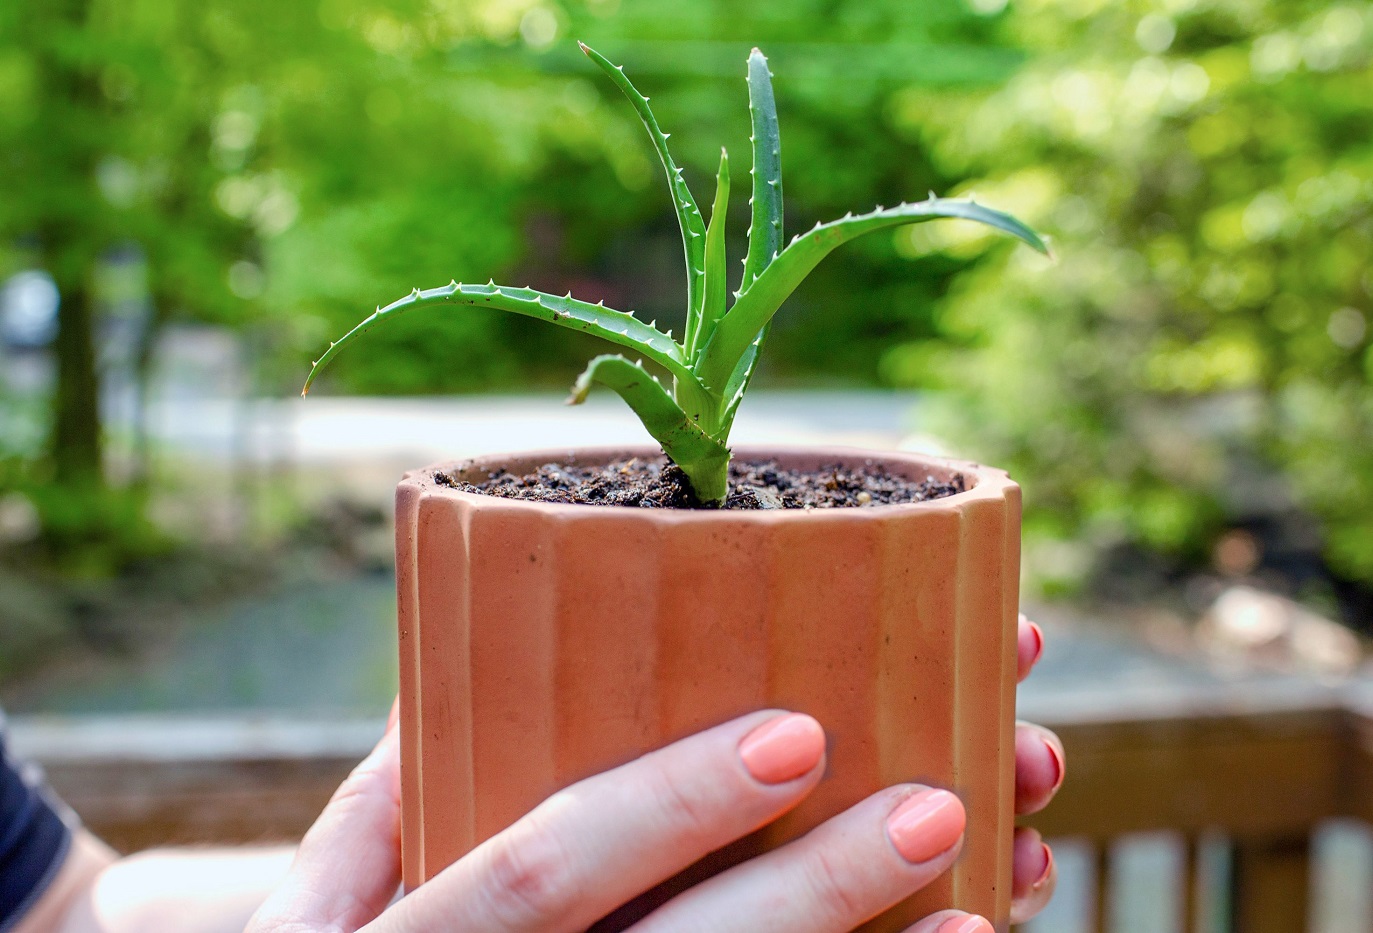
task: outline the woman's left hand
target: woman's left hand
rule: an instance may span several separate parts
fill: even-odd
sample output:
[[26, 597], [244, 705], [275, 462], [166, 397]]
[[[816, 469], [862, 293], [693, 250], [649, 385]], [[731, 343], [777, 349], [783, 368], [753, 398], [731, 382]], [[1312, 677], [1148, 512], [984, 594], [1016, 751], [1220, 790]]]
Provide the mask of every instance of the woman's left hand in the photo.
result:
[[[289, 877], [260, 909], [250, 929], [275, 930], [356, 929], [381, 914], [394, 892], [399, 876], [399, 758], [394, 728], [390, 728], [375, 752], [349, 778], [304, 841]], [[1037, 726], [1018, 723], [1016, 733], [1016, 813], [1028, 815], [1046, 806], [1063, 781], [1063, 750], [1056, 736]], [[1054, 890], [1056, 875], [1052, 854], [1033, 829], [1017, 829], [1014, 842], [1011, 922], [1022, 923], [1043, 909]], [[1027, 676], [1042, 652], [1042, 635], [1037, 626], [1020, 617], [1018, 671], [1020, 680]], [[946, 911], [924, 919], [911, 932], [943, 928], [967, 915]]]

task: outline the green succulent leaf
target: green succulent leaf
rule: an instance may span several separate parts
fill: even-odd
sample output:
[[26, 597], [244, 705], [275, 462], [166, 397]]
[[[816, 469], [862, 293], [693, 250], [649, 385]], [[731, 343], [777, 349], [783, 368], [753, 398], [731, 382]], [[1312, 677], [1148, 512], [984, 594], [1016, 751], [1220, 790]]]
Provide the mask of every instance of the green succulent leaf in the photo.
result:
[[567, 404], [578, 404], [584, 401], [593, 383], [599, 383], [615, 391], [630, 406], [649, 432], [662, 446], [664, 451], [687, 475], [698, 498], [707, 503], [717, 503], [724, 500], [727, 491], [726, 470], [730, 454], [725, 446], [713, 439], [692, 420], [662, 385], [640, 365], [614, 353], [594, 357], [574, 385]]
[[744, 353], [727, 383], [722, 397], [726, 406], [720, 418], [720, 428], [716, 437], [727, 439], [739, 407], [744, 397], [760, 356], [762, 346], [771, 325], [769, 324], [760, 331]]
[[682, 169], [675, 164], [668, 150], [667, 141], [669, 135], [661, 130], [649, 106], [648, 99], [638, 91], [625, 75], [623, 67], [615, 65], [603, 56], [583, 43], [579, 42], [580, 49], [611, 78], [634, 106], [653, 143], [666, 174], [682, 236], [687, 269], [688, 291], [688, 320], [701, 317], [705, 264], [705, 225], [695, 201], [682, 175]]
[[671, 372], [677, 379], [695, 381], [695, 376], [685, 364], [680, 348], [670, 336], [626, 313], [566, 296], [560, 297], [527, 288], [513, 288], [489, 283], [485, 285], [462, 284], [455, 281], [446, 286], [413, 291], [408, 295], [374, 312], [336, 342], [314, 363], [303, 390], [304, 395], [323, 368], [350, 343], [385, 320], [422, 306], [453, 304], [505, 311], [543, 320], [568, 328], [588, 333], [637, 352]]
[[821, 260], [841, 244], [871, 231], [937, 219], [968, 219], [1012, 235], [1047, 255], [1049, 250], [1034, 231], [1010, 215], [963, 200], [934, 198], [820, 224], [783, 247], [783, 208], [779, 128], [768, 60], [755, 47], [748, 59], [747, 78], [752, 129], [751, 218], [743, 273], [733, 306], [728, 308], [726, 233], [730, 184], [728, 157], [722, 148], [710, 223], [707, 227], [648, 103], [617, 66], [580, 42], [583, 52], [610, 77], [632, 103], [652, 141], [668, 180], [682, 237], [688, 276], [687, 326], [681, 343], [631, 314], [527, 288], [457, 283], [413, 292], [370, 315], [330, 347], [313, 365], [304, 390], [346, 345], [386, 319], [420, 306], [447, 304], [489, 308], [532, 317], [591, 334], [636, 353], [667, 370], [673, 378], [671, 392], [638, 362], [613, 353], [595, 357], [574, 384], [569, 404], [581, 403], [596, 383], [621, 395], [670, 458], [685, 472], [697, 497], [707, 504], [722, 504], [727, 494], [728, 436], [777, 310]]
[[[730, 191], [730, 180], [727, 151], [722, 147], [717, 179], [717, 187], [706, 235], [705, 257], [704, 298], [701, 316], [686, 337], [686, 358], [691, 360], [703, 334], [709, 335], [725, 313], [727, 306], [726, 226]], [[694, 322], [689, 318], [688, 326]]]
[[781, 251], [783, 242], [783, 210], [779, 128], [770, 72], [764, 55], [756, 47], [749, 56], [747, 77], [751, 122], [752, 165], [751, 221], [748, 239], [748, 246], [740, 292], [747, 292], [752, 284]]
[[[756, 47], [749, 57], [747, 82], [749, 88], [753, 166], [752, 217], [749, 235], [749, 250], [740, 291], [745, 293], [779, 254], [783, 244], [783, 200], [780, 153], [780, 132], [770, 74], [765, 57]], [[735, 416], [753, 376], [771, 325], [769, 320], [745, 349], [724, 390], [723, 396], [727, 406], [722, 416], [719, 436], [727, 438]]]
[[896, 226], [939, 219], [962, 219], [976, 221], [1014, 236], [1047, 256], [1050, 250], [1032, 229], [1008, 214], [961, 199], [932, 198], [927, 201], [877, 209], [864, 215], [851, 215], [820, 225], [793, 240], [721, 319], [695, 366], [707, 389], [725, 391], [738, 366], [780, 306], [824, 257], [842, 244], [864, 234]]

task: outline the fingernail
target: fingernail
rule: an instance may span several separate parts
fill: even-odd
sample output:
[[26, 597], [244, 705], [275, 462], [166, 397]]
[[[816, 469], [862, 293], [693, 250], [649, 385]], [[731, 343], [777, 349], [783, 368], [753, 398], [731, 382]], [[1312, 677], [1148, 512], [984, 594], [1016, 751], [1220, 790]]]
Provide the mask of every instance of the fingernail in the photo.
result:
[[1037, 663], [1042, 656], [1044, 648], [1044, 638], [1042, 630], [1036, 623], [1030, 622], [1029, 627], [1034, 637], [1035, 643], [1035, 647], [1031, 666]]
[[887, 831], [892, 843], [906, 861], [916, 864], [926, 862], [945, 852], [957, 843], [964, 829], [966, 819], [963, 806], [955, 795], [945, 790], [926, 789], [904, 800], [887, 818]]
[[823, 730], [815, 719], [805, 714], [793, 713], [779, 716], [755, 728], [740, 742], [739, 753], [747, 770], [757, 780], [765, 784], [778, 784], [793, 780], [810, 772], [819, 761], [824, 751], [825, 739]]
[[1052, 742], [1044, 741], [1052, 762], [1054, 770], [1053, 792], [1057, 792], [1064, 780], [1066, 775], [1065, 765], [1057, 748]]
[[994, 933], [994, 927], [985, 919], [974, 914], [962, 917], [952, 918], [943, 922], [935, 933]]
[[1031, 885], [1032, 891], [1038, 891], [1047, 883], [1052, 873], [1053, 865], [1053, 860], [1052, 851], [1047, 844], [1041, 843], [1044, 859], [1044, 868], [1040, 876]]

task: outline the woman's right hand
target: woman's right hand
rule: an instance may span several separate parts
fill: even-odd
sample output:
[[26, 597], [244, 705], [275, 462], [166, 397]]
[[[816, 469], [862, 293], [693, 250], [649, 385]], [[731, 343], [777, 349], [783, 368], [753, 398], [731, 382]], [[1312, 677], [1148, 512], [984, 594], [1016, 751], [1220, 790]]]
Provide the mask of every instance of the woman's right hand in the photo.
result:
[[[399, 881], [399, 754], [394, 726], [341, 788], [304, 840], [288, 878], [256, 915], [249, 932], [367, 929], [376, 933], [436, 933], [472, 930], [506, 933], [578, 932], [706, 855], [786, 813], [816, 787], [824, 771], [825, 739], [820, 723], [803, 714], [763, 711], [725, 723], [562, 790], [407, 896], [390, 905]], [[952, 865], [961, 846], [966, 814], [951, 792], [911, 783], [882, 790], [804, 836], [708, 879], [664, 904], [632, 928], [635, 933], [756, 933], [770, 929], [790, 933], [845, 933], [928, 884]], [[950, 909], [920, 920], [907, 933], [991, 933], [993, 927], [982, 918]]]

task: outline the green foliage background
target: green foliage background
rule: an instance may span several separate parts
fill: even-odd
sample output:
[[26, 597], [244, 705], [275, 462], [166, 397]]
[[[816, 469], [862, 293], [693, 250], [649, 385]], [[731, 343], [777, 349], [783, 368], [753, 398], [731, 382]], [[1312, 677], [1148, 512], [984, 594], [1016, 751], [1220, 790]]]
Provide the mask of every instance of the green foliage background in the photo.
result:
[[[1171, 551], [1201, 550], [1221, 525], [1292, 503], [1322, 519], [1330, 564], [1344, 577], [1373, 581], [1373, 352], [1367, 331], [1373, 299], [1373, 9], [1368, 3], [1237, 0], [1022, 0], [999, 23], [1028, 55], [1027, 67], [990, 95], [911, 94], [900, 110], [902, 124], [931, 148], [940, 169], [1056, 236], [1059, 263], [1050, 267], [1022, 253], [1002, 253], [970, 272], [937, 311], [939, 332], [963, 351], [933, 359], [922, 344], [897, 348], [884, 359], [884, 370], [897, 382], [946, 385], [958, 399], [956, 424], [984, 455], [1024, 476], [1041, 527], [1097, 542], [1130, 539]], [[927, 228], [918, 243], [960, 255], [982, 247]]]
[[[0, 272], [41, 263], [63, 282], [98, 285], [99, 257], [127, 240], [144, 250], [156, 321], [207, 319], [245, 330], [258, 350], [263, 388], [284, 394], [299, 386], [304, 362], [378, 303], [451, 279], [498, 279], [630, 307], [660, 321], [679, 315], [684, 287], [673, 221], [648, 144], [627, 105], [575, 50], [580, 37], [623, 64], [648, 95], [702, 201], [722, 143], [740, 164], [748, 149], [743, 62], [753, 44], [769, 52], [780, 108], [789, 228], [926, 193], [974, 192], [1055, 236], [1056, 265], [956, 226], [922, 226], [860, 241], [820, 269], [777, 319], [760, 382], [921, 386], [947, 390], [947, 430], [980, 456], [1009, 466], [1025, 483], [1035, 528], [1097, 544], [1125, 540], [1196, 555], [1255, 506], [1236, 478], [1265, 476], [1263, 491], [1322, 518], [1332, 567], [1345, 576], [1373, 582], [1373, 359], [1368, 333], [1373, 291], [1373, 4], [1343, 0], [835, 0], [674, 3], [667, 0], [13, 0], [0, 10]], [[425, 393], [567, 385], [595, 346], [536, 323], [473, 313], [403, 319], [330, 371], [326, 392]], [[5, 476], [42, 477], [42, 467], [9, 465]]]

